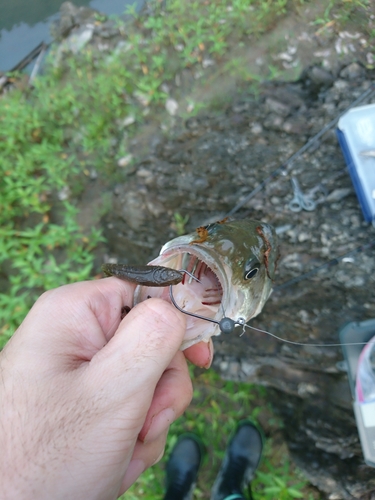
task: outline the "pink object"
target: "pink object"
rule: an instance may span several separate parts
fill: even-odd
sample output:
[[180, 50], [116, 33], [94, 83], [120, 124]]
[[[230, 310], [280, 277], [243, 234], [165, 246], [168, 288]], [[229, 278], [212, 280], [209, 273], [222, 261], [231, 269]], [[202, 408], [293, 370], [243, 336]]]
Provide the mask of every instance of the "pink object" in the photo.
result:
[[375, 402], [375, 335], [369, 341], [363, 349], [358, 360], [358, 364], [356, 382], [356, 400], [359, 402]]

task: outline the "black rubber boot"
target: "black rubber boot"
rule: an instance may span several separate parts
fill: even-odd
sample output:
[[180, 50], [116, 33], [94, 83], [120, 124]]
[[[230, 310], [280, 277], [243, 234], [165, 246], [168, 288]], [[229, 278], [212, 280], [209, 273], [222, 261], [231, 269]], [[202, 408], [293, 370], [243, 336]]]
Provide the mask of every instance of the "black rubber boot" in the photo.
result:
[[166, 467], [166, 492], [163, 500], [188, 500], [192, 499], [193, 490], [195, 486], [199, 467], [203, 456], [203, 446], [199, 438], [194, 435], [183, 435], [178, 441], [172, 451]]
[[238, 499], [244, 499], [243, 491], [250, 483], [253, 478], [261, 458], [263, 446], [263, 441], [262, 434], [254, 424], [249, 421], [244, 421], [239, 423], [234, 435], [228, 445], [225, 457], [223, 463], [213, 486], [211, 496], [211, 500]]

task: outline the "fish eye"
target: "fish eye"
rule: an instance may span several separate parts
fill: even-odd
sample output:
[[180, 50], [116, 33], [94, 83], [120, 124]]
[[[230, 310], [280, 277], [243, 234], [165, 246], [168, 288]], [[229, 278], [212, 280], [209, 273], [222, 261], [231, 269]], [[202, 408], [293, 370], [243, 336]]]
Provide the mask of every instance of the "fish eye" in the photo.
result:
[[258, 272], [260, 267], [260, 263], [255, 259], [250, 259], [246, 264], [244, 270], [244, 279], [247, 280], [252, 279]]

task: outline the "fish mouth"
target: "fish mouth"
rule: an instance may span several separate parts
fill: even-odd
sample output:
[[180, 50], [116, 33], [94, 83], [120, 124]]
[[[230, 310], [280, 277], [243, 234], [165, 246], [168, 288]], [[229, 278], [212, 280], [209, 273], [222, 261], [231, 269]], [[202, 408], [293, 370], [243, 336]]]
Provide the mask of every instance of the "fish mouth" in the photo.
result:
[[[231, 281], [232, 271], [230, 267], [226, 265], [209, 249], [197, 245], [179, 244], [179, 245], [167, 248], [155, 259], [148, 264], [153, 265], [159, 265], [186, 272], [181, 282], [173, 287], [173, 297], [179, 307], [187, 312], [199, 315], [219, 322], [227, 314], [234, 291], [230, 285]], [[187, 331], [181, 348], [184, 349], [202, 340], [208, 341], [211, 336], [220, 334], [220, 330], [217, 324], [189, 316], [187, 316]], [[169, 288], [161, 288], [138, 286], [135, 292], [134, 299], [135, 304], [152, 297], [158, 297], [170, 302]]]

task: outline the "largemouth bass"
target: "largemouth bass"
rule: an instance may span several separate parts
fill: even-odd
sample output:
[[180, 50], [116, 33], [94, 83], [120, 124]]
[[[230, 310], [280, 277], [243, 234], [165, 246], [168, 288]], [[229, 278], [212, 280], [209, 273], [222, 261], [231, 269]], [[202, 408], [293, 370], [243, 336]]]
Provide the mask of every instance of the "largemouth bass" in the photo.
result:
[[[176, 283], [173, 287], [173, 295], [176, 302], [182, 310], [219, 321], [225, 316], [236, 321], [242, 317], [246, 322], [260, 313], [271, 292], [278, 255], [277, 237], [275, 231], [271, 225], [257, 221], [256, 220], [221, 221], [198, 228], [197, 232], [175, 238], [163, 246], [158, 257], [148, 264], [156, 267], [109, 265], [103, 267], [106, 273], [147, 285], [137, 285], [134, 296], [134, 305], [152, 297], [157, 297], [170, 301], [168, 285]], [[218, 324], [187, 316], [187, 331], [180, 349], [184, 349], [202, 340], [207, 342], [210, 337], [221, 334]], [[185, 270], [197, 277], [197, 281], [187, 274], [170, 276], [171, 282], [165, 281], [164, 286], [160, 276], [165, 272], [160, 266], [178, 271]], [[153, 284], [153, 275], [157, 276]]]

